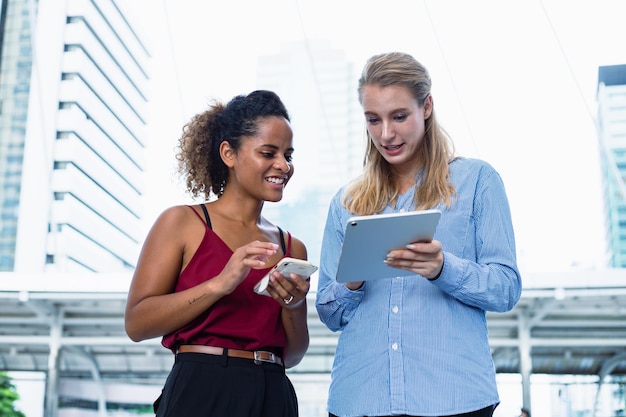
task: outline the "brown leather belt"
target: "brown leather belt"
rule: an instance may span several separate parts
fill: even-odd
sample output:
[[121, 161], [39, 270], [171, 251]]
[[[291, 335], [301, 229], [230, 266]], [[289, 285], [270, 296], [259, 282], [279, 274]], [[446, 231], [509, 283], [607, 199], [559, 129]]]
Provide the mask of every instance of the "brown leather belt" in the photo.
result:
[[[249, 359], [254, 360], [255, 364], [261, 364], [262, 362], [273, 363], [283, 366], [283, 360], [272, 352], [266, 351], [250, 351], [233, 349], [227, 348], [227, 356], [232, 357]], [[213, 355], [222, 355], [224, 348], [219, 347], [200, 345], [181, 345], [176, 352], [183, 353], [189, 352], [196, 353], [201, 353]]]

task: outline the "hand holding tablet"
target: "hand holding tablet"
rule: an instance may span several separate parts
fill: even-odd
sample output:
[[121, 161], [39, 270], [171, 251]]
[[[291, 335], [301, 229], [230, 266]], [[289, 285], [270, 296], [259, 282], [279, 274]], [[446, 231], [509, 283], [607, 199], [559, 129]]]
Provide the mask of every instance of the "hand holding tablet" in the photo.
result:
[[336, 276], [336, 280], [340, 283], [370, 280], [411, 275], [415, 274], [409, 271], [390, 267], [384, 263], [387, 254], [392, 250], [404, 247], [412, 242], [429, 242], [433, 239], [441, 213], [438, 209], [352, 217], [347, 221], [343, 245]]

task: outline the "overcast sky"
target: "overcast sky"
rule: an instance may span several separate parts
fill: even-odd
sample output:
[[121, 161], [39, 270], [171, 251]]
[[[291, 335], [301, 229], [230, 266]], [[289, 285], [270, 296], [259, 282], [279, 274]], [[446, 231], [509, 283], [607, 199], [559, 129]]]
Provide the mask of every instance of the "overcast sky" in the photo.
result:
[[150, 223], [165, 207], [190, 201], [173, 177], [173, 147], [183, 124], [194, 114], [204, 110], [211, 98], [225, 99], [255, 89], [257, 56], [277, 53], [286, 41], [328, 39], [332, 48], [343, 49], [359, 70], [370, 55], [394, 49], [411, 53], [428, 67], [433, 81], [433, 94], [439, 119], [452, 136], [459, 154], [484, 159], [493, 165], [503, 177], [511, 203], [521, 269], [531, 271], [565, 270], [574, 267], [597, 267], [605, 262], [603, 215], [599, 176], [599, 149], [596, 132], [596, 94], [598, 66], [626, 63], [625, 3], [619, 0], [547, 0], [543, 1], [521, 0], [354, 1], [320, 0], [253, 0], [226, 2], [186, 0], [135, 0], [130, 4], [140, 16], [154, 58], [149, 171], [150, 206], [146, 215]]

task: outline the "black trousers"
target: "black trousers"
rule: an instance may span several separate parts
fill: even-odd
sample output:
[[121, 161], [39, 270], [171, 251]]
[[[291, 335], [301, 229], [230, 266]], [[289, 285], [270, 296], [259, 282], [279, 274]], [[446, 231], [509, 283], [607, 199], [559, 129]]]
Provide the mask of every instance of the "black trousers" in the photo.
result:
[[[485, 407], [487, 408], [467, 413], [459, 414], [448, 416], [438, 416], [441, 417], [492, 417], [494, 409], [495, 408], [492, 406]], [[401, 416], [379, 416], [382, 417], [421, 417], [419, 416], [414, 416], [405, 415]], [[330, 413], [329, 413], [329, 417], [340, 417]], [[368, 417], [367, 415], [363, 417]]]
[[183, 416], [206, 417], [223, 416], [258, 417], [298, 417], [298, 407], [296, 393], [282, 366], [277, 364], [267, 363], [255, 364], [254, 360], [197, 353], [178, 353], [160, 397], [155, 401], [154, 408], [157, 417], [179, 417]]

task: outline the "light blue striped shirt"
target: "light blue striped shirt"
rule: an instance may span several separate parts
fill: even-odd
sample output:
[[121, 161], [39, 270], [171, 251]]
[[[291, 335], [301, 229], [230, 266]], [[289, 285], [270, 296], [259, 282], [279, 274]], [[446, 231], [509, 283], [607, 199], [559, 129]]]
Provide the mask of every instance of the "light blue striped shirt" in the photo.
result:
[[[368, 281], [357, 291], [351, 291], [334, 280], [346, 222], [351, 215], [341, 204], [342, 188], [331, 201], [323, 237], [316, 307], [321, 320], [333, 331], [341, 331], [334, 359], [327, 410], [341, 417], [405, 414], [420, 416], [454, 415], [476, 410], [499, 403], [494, 368], [487, 335], [486, 311], [504, 312], [513, 308], [521, 295], [521, 279], [516, 263], [516, 252], [510, 210], [503, 183], [498, 173], [487, 163], [476, 159], [458, 158], [450, 164], [450, 178], [457, 191], [456, 202], [448, 209], [439, 204], [442, 214], [435, 236], [443, 244], [444, 264], [440, 277], [433, 282], [417, 275]], [[401, 196], [396, 207], [413, 207], [414, 189]], [[388, 205], [384, 213], [395, 211]]]

